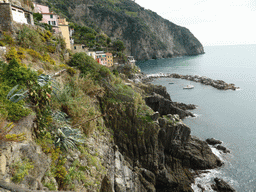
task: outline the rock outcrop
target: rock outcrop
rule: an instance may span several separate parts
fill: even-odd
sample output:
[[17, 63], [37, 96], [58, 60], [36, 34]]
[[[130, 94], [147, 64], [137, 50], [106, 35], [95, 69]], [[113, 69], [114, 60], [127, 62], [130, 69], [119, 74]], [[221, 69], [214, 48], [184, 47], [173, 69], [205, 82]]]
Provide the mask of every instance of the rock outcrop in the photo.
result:
[[167, 99], [166, 99], [160, 95], [159, 95], [155, 93], [151, 96], [149, 96], [145, 97], [146, 104], [150, 107], [155, 111], [158, 111], [161, 115], [174, 114], [178, 114], [182, 119], [185, 117], [189, 116], [194, 117], [194, 116], [191, 112], [181, 109], [171, 101]]
[[235, 190], [226, 182], [222, 179], [219, 178], [215, 178], [214, 180], [215, 184], [212, 185], [212, 189], [218, 192], [235, 192]]
[[206, 139], [206, 142], [211, 145], [221, 144], [223, 142], [221, 141], [213, 138], [210, 138]]

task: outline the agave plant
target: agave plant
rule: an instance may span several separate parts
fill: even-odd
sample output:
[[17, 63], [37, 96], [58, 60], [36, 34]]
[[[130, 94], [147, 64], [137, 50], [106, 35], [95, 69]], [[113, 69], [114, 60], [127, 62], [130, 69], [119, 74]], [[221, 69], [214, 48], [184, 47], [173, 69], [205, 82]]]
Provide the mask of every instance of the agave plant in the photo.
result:
[[16, 86], [12, 88], [12, 90], [8, 93], [7, 98], [9, 100], [15, 103], [16, 103], [21, 100], [27, 97], [28, 95], [28, 90], [23, 91], [25, 90], [23, 89], [22, 89], [18, 91], [18, 89], [19, 85], [16, 85]]
[[63, 126], [71, 124], [70, 123], [70, 119], [69, 119], [67, 114], [63, 112], [59, 111], [55, 111], [57, 112], [52, 113], [52, 117], [54, 121], [56, 126], [59, 127]]
[[70, 149], [76, 148], [77, 150], [77, 144], [80, 144], [85, 142], [82, 132], [78, 129], [73, 129], [69, 126], [68, 125], [57, 129], [57, 133], [55, 145], [59, 147], [64, 148], [67, 152], [69, 148]]
[[[30, 90], [23, 90], [25, 89], [18, 90], [19, 85], [16, 85], [16, 86], [12, 88], [12, 90], [8, 93], [7, 98], [9, 100], [16, 103], [21, 100], [27, 97], [28, 97], [29, 91]], [[43, 74], [39, 75], [37, 80], [37, 84], [41, 87], [45, 86], [47, 83], [51, 83], [53, 88], [52, 92], [57, 96], [56, 90], [58, 91], [57, 87], [56, 86], [57, 84], [55, 80], [49, 75], [48, 75]]]
[[56, 134], [56, 140], [55, 145], [64, 149], [67, 151], [69, 149], [77, 148], [76, 145], [86, 142], [82, 133], [79, 129], [73, 129], [71, 128], [69, 119], [67, 114], [63, 112], [59, 111], [56, 112], [55, 111], [52, 115], [54, 122], [54, 131]]

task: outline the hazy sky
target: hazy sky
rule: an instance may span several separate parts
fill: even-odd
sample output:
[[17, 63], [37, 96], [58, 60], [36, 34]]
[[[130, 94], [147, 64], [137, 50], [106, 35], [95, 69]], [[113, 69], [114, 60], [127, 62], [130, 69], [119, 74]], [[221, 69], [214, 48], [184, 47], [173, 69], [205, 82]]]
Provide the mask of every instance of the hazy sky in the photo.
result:
[[220, 45], [243, 44], [256, 44], [256, 0], [177, 0], [173, 1], [167, 0], [159, 0], [155, 1], [143, 0], [135, 0], [136, 3], [145, 8], [154, 11], [164, 18], [167, 19], [176, 24], [188, 28], [199, 40], [204, 46], [211, 45]]

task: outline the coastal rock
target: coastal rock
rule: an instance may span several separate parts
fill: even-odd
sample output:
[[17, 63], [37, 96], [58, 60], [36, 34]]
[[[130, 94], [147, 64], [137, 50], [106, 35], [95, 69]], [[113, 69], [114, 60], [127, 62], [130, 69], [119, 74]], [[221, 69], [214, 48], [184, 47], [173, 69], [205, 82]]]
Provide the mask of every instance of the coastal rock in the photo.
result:
[[230, 153], [230, 150], [229, 150], [225, 147], [221, 145], [219, 145], [216, 147], [219, 151], [220, 150], [225, 153]]
[[211, 145], [221, 144], [223, 142], [221, 141], [213, 138], [210, 138], [206, 139], [206, 142]]
[[160, 95], [156, 94], [154, 94], [151, 96], [145, 97], [146, 104], [150, 107], [155, 111], [157, 111], [161, 114], [160, 115], [174, 114], [178, 114], [181, 119], [182, 119], [187, 116], [191, 116], [194, 117], [194, 115], [190, 112], [183, 110], [179, 108], [174, 105], [173, 104], [171, 100], [166, 99]]
[[181, 109], [186, 110], [191, 110], [196, 109], [196, 105], [192, 104], [186, 104], [177, 102], [173, 102], [173, 105]]
[[166, 99], [167, 99], [171, 101], [172, 101], [170, 96], [168, 92], [167, 91], [166, 87], [159, 85], [154, 85], [149, 83], [147, 84], [142, 84], [138, 85], [139, 88], [145, 91], [145, 94], [150, 95], [153, 93], [159, 94], [160, 95]]
[[235, 90], [240, 88], [238, 87], [237, 87], [232, 83], [229, 84], [222, 80], [213, 80], [204, 76], [201, 77], [197, 75], [191, 76], [193, 75], [182, 75], [174, 73], [172, 74], [166, 73], [168, 74], [154, 75], [148, 75], [144, 81], [148, 80], [150, 81], [156, 78], [176, 78], [185, 79], [191, 81], [202, 83], [202, 84], [211, 86], [217, 89], [224, 90], [230, 90], [228, 89]]
[[218, 192], [235, 192], [235, 189], [233, 188], [226, 182], [222, 179], [218, 178], [214, 178], [214, 182], [216, 183], [211, 186], [213, 190], [217, 191]]
[[153, 121], [157, 121], [160, 116], [159, 112], [158, 111], [154, 113], [151, 117], [151, 118]]

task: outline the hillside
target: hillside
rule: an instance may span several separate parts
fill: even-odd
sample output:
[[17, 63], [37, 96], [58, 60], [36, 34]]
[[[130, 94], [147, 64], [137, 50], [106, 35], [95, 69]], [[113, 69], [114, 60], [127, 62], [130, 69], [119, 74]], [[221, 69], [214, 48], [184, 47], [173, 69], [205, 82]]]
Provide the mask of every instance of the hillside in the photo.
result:
[[120, 192], [127, 191], [141, 192], [152, 191], [181, 191], [188, 192], [192, 191], [191, 185], [198, 171], [222, 166], [220, 159], [213, 154], [206, 142], [192, 136], [190, 128], [183, 123], [181, 119], [192, 114], [186, 110], [196, 108], [173, 102], [167, 92], [165, 87], [131, 81], [128, 76], [142, 76], [136, 68], [128, 65], [110, 69], [97, 63], [94, 59], [83, 53], [71, 53], [70, 58], [65, 58], [66, 52], [64, 41], [60, 36], [37, 26], [24, 25], [16, 24], [14, 33], [0, 31], [0, 48], [5, 47], [8, 52], [0, 57], [0, 191], [28, 191], [39, 190]]
[[155, 13], [149, 10], [147, 10], [141, 7], [133, 1], [129, 0], [97, 0], [93, 1], [89, 0], [76, 0], [72, 1], [54, 0], [38, 0], [38, 2], [48, 4], [55, 11], [65, 16], [71, 21], [94, 28], [97, 31], [101, 30], [113, 40], [118, 39], [123, 40], [127, 48], [126, 51], [128, 55], [132, 55], [139, 60], [155, 58], [160, 58], [173, 57], [185, 55], [195, 55], [205, 53], [202, 45], [192, 33], [187, 29], [164, 19]]

